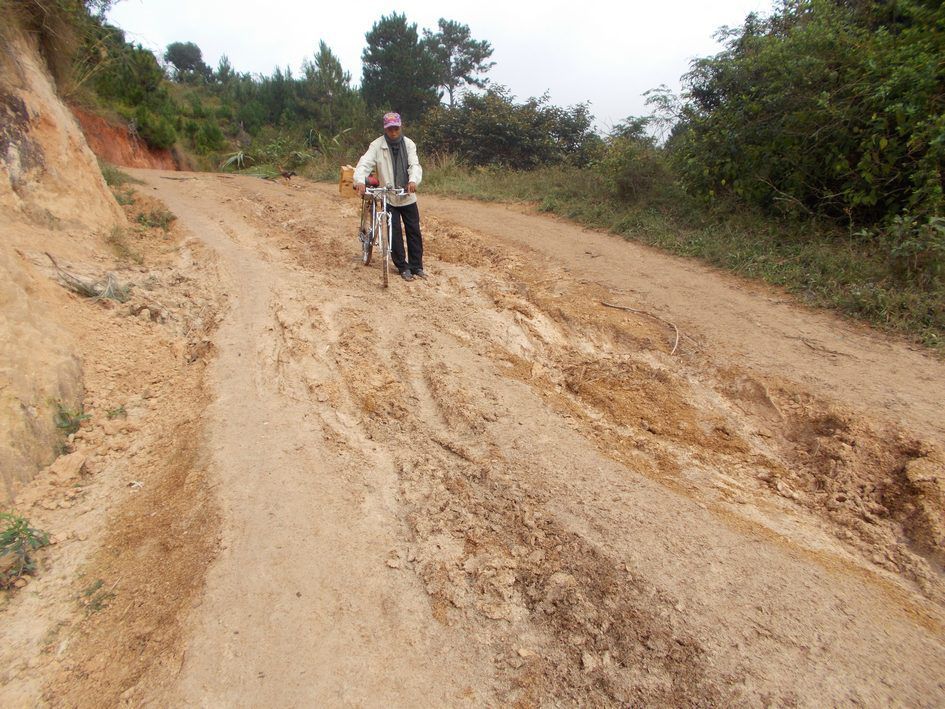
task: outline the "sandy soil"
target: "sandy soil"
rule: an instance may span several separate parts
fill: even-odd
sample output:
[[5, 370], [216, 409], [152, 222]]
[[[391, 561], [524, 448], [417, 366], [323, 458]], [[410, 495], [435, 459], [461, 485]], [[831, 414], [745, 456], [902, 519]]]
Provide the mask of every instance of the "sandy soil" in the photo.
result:
[[[162, 298], [188, 314], [192, 297], [217, 314], [194, 329], [151, 323], [171, 354], [151, 365], [162, 389], [135, 430], [149, 477], [141, 493], [121, 496], [84, 577], [115, 579], [114, 598], [64, 628], [68, 641], [33, 642], [42, 659], [7, 678], [0, 699], [56, 705], [258, 706], [471, 704], [566, 705], [940, 705], [945, 703], [945, 550], [943, 363], [857, 326], [792, 304], [785, 295], [527, 210], [422, 197], [429, 280], [382, 287], [379, 268], [361, 266], [355, 236], [356, 206], [325, 186], [207, 175], [139, 171], [144, 192], [161, 199], [177, 216], [181, 258], [163, 278]], [[42, 576], [12, 605], [41, 602]], [[46, 623], [54, 622], [55, 593], [48, 590]]]

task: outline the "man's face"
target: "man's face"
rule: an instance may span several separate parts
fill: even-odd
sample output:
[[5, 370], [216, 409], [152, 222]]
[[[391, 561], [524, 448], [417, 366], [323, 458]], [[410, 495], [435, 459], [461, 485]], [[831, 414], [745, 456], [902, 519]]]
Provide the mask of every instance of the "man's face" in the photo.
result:
[[390, 126], [385, 129], [385, 133], [390, 140], [395, 140], [399, 138], [401, 133], [401, 126]]

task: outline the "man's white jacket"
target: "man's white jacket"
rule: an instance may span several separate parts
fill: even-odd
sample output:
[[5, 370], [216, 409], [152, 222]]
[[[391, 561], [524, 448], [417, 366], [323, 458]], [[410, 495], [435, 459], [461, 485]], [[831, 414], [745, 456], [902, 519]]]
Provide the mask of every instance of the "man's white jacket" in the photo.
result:
[[[376, 167], [380, 186], [395, 185], [392, 156], [384, 135], [371, 143], [364, 155], [359, 159], [354, 174], [354, 183], [363, 183]], [[419, 186], [422, 179], [422, 169], [417, 156], [416, 144], [410, 139], [404, 136], [403, 140], [406, 149], [408, 180]], [[416, 194], [409, 194], [402, 197], [393, 196], [389, 197], [389, 203], [393, 206], [404, 206], [415, 203], [417, 199]]]

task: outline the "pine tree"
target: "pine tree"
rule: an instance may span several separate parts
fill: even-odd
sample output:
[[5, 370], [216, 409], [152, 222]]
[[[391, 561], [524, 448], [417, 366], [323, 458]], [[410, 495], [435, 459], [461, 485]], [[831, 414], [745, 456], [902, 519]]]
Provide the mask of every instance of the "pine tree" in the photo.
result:
[[445, 88], [448, 94], [450, 107], [453, 108], [457, 90], [464, 85], [469, 85], [484, 88], [489, 80], [476, 76], [487, 73], [496, 63], [488, 61], [494, 51], [489, 42], [472, 39], [469, 26], [457, 22], [440, 18], [438, 22], [439, 31], [435, 32], [424, 30], [424, 42], [436, 59], [440, 73], [438, 86]]
[[440, 73], [436, 61], [425, 44], [419, 40], [416, 24], [408, 24], [405, 15], [391, 14], [380, 19], [366, 35], [367, 45], [362, 54], [363, 69], [362, 90], [366, 103], [373, 107], [400, 112], [407, 120], [419, 120], [426, 111], [438, 104], [439, 100], [438, 86]]

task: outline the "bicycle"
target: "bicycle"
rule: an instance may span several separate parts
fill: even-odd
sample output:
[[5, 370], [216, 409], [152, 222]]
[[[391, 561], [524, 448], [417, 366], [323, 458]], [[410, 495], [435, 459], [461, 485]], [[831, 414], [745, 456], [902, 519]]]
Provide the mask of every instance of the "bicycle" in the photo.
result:
[[[402, 196], [408, 194], [404, 188], [385, 187], [367, 187], [362, 198], [361, 221], [359, 229], [359, 238], [362, 248], [362, 263], [366, 266], [370, 265], [375, 245], [379, 245], [381, 251], [383, 282], [384, 287], [388, 287], [391, 258], [391, 215], [387, 203], [389, 195]], [[370, 225], [365, 224], [368, 211], [365, 204], [365, 200], [370, 200]]]

